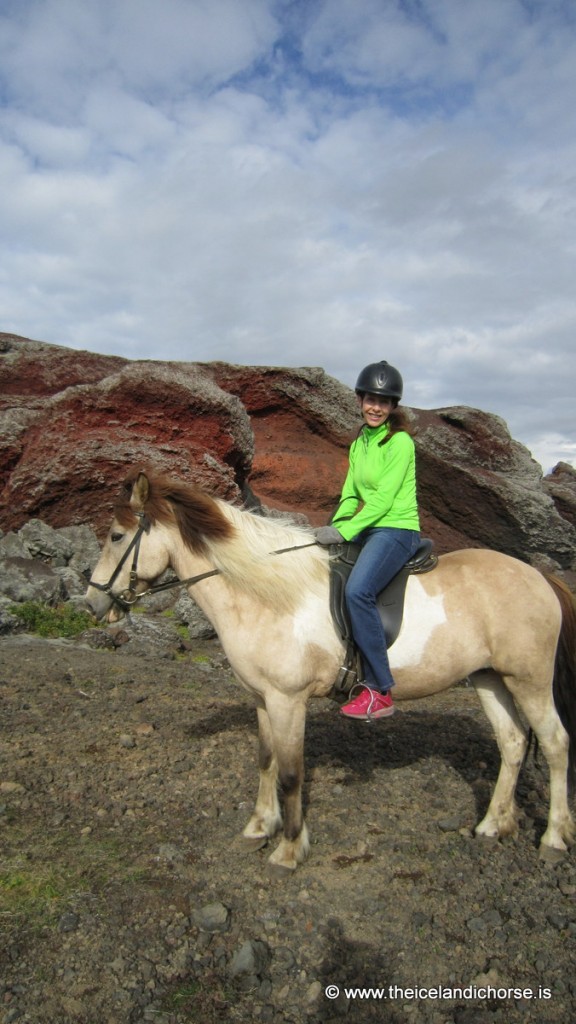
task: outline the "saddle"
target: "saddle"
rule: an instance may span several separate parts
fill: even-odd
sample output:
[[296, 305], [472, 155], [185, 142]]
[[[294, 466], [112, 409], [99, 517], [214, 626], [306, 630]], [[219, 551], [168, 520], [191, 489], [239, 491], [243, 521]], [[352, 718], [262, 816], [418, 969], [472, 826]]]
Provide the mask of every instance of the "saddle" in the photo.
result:
[[[358, 682], [361, 669], [358, 649], [355, 644], [345, 598], [345, 588], [348, 578], [361, 550], [360, 545], [348, 542], [332, 546], [330, 550], [330, 608], [334, 624], [346, 645], [346, 655], [330, 696], [339, 701], [347, 700], [351, 689]], [[399, 634], [402, 623], [406, 585], [409, 575], [426, 573], [436, 566], [438, 559], [433, 552], [433, 541], [423, 537], [416, 552], [378, 595], [377, 606], [384, 629], [388, 648], [392, 646]]]

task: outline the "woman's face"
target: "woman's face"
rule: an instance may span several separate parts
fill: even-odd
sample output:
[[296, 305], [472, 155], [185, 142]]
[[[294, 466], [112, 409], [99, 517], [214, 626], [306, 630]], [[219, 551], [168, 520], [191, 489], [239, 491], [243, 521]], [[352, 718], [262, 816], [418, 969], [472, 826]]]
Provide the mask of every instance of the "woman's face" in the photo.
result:
[[362, 415], [365, 423], [370, 427], [377, 427], [382, 425], [387, 419], [394, 407], [394, 400], [388, 397], [367, 393], [359, 398]]

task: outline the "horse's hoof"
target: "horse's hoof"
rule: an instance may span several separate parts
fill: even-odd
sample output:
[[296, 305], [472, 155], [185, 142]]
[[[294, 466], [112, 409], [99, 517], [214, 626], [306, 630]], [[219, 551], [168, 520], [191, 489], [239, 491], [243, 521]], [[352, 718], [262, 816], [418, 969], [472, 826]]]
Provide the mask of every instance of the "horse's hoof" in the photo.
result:
[[294, 875], [295, 867], [291, 867], [287, 865], [273, 862], [270, 859], [267, 864], [267, 872], [270, 878], [275, 881], [282, 881]]
[[234, 844], [239, 846], [240, 852], [248, 853], [258, 851], [267, 845], [269, 841], [269, 837], [265, 835], [257, 836], [245, 836], [243, 835], [238, 837]]
[[487, 845], [497, 845], [499, 841], [499, 834], [490, 834], [482, 832], [476, 830], [474, 833], [474, 838], [478, 840]]
[[548, 846], [541, 846], [539, 852], [539, 860], [547, 864], [554, 865], [562, 862], [567, 857], [568, 851]]

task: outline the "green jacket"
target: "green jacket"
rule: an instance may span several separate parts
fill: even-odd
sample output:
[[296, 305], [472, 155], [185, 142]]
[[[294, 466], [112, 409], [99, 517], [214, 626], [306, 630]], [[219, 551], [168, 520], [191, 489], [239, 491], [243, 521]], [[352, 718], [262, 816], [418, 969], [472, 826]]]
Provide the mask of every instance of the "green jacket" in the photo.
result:
[[389, 434], [388, 424], [375, 428], [365, 427], [350, 449], [349, 468], [343, 488], [339, 505], [332, 522], [346, 540], [351, 540], [368, 527], [389, 527], [420, 530], [416, 493], [415, 446], [411, 436], [404, 431], [397, 432], [384, 444], [379, 443]]

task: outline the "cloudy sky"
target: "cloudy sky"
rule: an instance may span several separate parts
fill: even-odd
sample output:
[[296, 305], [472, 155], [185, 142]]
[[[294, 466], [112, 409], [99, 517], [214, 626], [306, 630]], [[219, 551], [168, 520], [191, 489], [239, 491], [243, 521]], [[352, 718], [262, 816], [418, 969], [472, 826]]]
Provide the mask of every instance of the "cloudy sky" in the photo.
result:
[[573, 463], [576, 452], [576, 1], [566, 0], [0, 0], [0, 329], [56, 344], [134, 358], [226, 361], [252, 365], [315, 365], [352, 387], [363, 364], [385, 358], [402, 369], [406, 404], [426, 408], [463, 404], [499, 414], [547, 471], [560, 460]]

